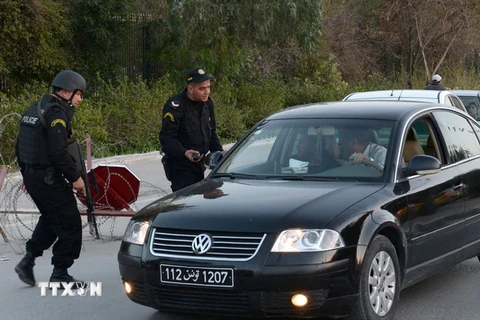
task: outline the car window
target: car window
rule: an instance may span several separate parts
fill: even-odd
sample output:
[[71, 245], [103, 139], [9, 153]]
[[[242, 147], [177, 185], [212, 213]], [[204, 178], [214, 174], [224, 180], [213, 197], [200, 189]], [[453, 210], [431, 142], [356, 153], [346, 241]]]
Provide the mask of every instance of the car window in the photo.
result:
[[469, 105], [471, 103], [475, 104], [477, 106], [477, 110], [480, 106], [480, 98], [477, 96], [458, 96], [464, 105], [465, 107]]
[[480, 154], [480, 144], [476, 134], [473, 129], [468, 120], [454, 113], [443, 111], [438, 111], [433, 113], [445, 141], [447, 148], [448, 160], [451, 164], [468, 158]]
[[230, 158], [231, 160], [230, 166], [233, 168], [240, 168], [247, 165], [249, 166], [260, 165], [267, 163], [272, 149], [276, 140], [281, 132], [281, 128], [277, 127], [269, 130], [258, 130], [243, 141], [240, 148], [235, 149], [234, 156]]
[[406, 166], [409, 160], [416, 154], [424, 154], [432, 156], [436, 158], [443, 163], [440, 151], [440, 146], [438, 138], [435, 133], [432, 123], [428, 117], [422, 117], [422, 118], [415, 120], [407, 131], [407, 134], [405, 139], [403, 155]]
[[478, 121], [479, 119], [480, 121], [479, 117], [478, 112], [480, 108], [480, 101], [479, 96], [475, 95], [473, 96], [459, 96], [466, 109], [467, 112], [474, 118]]
[[364, 120], [360, 121], [352, 119], [291, 119], [287, 120], [273, 120], [264, 123], [250, 133], [212, 174], [230, 173], [254, 176], [259, 179], [265, 178], [272, 179], [279, 178], [284, 179], [296, 176], [309, 177], [364, 180], [368, 181], [382, 177], [390, 144], [393, 121]]
[[456, 107], [456, 108], [465, 112], [466, 110], [464, 105], [460, 99], [456, 96], [450, 95], [449, 98], [452, 102], [452, 105]]
[[479, 139], [480, 141], [480, 124], [478, 122], [474, 122], [470, 121], [470, 123], [472, 126], [475, 133], [477, 137], [477, 139]]

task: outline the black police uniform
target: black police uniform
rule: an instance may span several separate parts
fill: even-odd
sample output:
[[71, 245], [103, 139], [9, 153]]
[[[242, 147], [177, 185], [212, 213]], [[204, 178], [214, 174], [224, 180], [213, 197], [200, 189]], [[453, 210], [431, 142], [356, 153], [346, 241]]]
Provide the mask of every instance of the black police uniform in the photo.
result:
[[38, 208], [41, 214], [31, 238], [26, 245], [27, 252], [31, 253], [34, 258], [42, 255], [44, 251], [54, 244], [52, 262], [55, 268], [68, 269], [79, 256], [82, 242], [82, 222], [73, 191], [71, 183], [75, 182], [81, 175], [72, 159], [68, 153], [68, 140], [72, 134], [71, 122], [74, 112], [74, 108], [58, 98], [47, 94], [41, 100], [41, 112], [45, 123], [42, 123], [37, 102], [31, 105], [27, 111], [22, 115], [19, 134], [16, 146], [16, 155], [20, 165], [25, 187]]
[[164, 106], [163, 113], [162, 126], [159, 137], [162, 148], [165, 155], [163, 160], [168, 180], [172, 182], [171, 189], [175, 191], [202, 180], [204, 176], [205, 167], [202, 161], [195, 163], [186, 158], [184, 154], [188, 150], [196, 150], [204, 155], [209, 152], [223, 151], [223, 148], [216, 133], [216, 124], [214, 114], [214, 106], [210, 97], [207, 102], [197, 102], [189, 99], [186, 90], [181, 93], [168, 100]]

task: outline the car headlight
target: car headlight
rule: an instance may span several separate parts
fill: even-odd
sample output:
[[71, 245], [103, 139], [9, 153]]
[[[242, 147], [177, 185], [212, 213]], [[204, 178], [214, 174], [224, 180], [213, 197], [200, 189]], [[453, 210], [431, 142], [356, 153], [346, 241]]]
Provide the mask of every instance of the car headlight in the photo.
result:
[[143, 245], [144, 243], [148, 228], [150, 224], [149, 221], [139, 221], [131, 220], [128, 225], [125, 232], [124, 236], [123, 241], [132, 243], [134, 244], [138, 244]]
[[336, 230], [322, 229], [289, 229], [281, 232], [272, 248], [271, 252], [301, 252], [324, 251], [341, 248], [345, 246], [340, 234]]

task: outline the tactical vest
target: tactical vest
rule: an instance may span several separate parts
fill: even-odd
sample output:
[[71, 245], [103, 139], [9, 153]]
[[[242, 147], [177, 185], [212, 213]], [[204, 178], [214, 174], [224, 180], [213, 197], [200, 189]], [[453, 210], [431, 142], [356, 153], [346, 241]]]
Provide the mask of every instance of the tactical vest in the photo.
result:
[[[22, 116], [20, 123], [20, 130], [18, 140], [19, 159], [21, 162], [37, 168], [46, 168], [53, 165], [48, 156], [48, 149], [46, 137], [46, 130], [40, 118], [38, 110], [38, 102], [34, 102]], [[43, 111], [43, 115], [46, 115], [49, 109], [54, 106], [61, 107], [56, 103], [42, 101], [41, 108]], [[68, 120], [67, 125], [67, 132], [71, 132], [71, 124]]]

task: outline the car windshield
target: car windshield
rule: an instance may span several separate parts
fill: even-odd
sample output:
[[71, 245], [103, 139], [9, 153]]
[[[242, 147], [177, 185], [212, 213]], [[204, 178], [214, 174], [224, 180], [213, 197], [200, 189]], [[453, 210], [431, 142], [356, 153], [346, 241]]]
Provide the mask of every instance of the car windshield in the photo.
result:
[[212, 171], [212, 176], [248, 179], [310, 180], [333, 180], [378, 181], [382, 179], [384, 174], [385, 160], [387, 158], [391, 132], [394, 122], [390, 121], [347, 119], [289, 119], [265, 121], [245, 137], [241, 142], [219, 166]]

